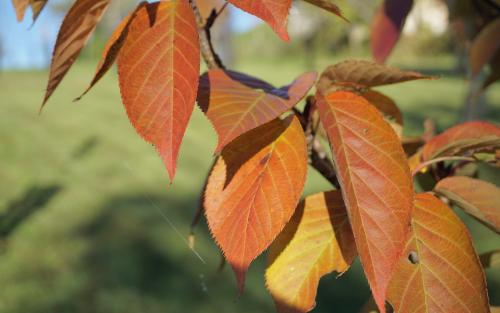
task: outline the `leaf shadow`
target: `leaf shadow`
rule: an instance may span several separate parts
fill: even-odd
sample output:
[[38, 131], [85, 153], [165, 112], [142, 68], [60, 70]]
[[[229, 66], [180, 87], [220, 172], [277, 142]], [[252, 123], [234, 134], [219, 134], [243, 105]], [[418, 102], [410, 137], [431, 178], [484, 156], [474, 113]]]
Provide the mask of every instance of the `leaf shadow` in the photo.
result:
[[[259, 295], [248, 292], [236, 302], [231, 300], [231, 294], [236, 301], [236, 290], [232, 280], [232, 274], [226, 271], [221, 274], [217, 272], [217, 264], [219, 260], [218, 250], [210, 239], [210, 235], [206, 226], [199, 230], [196, 246], [208, 264], [203, 264], [197, 259], [179, 236], [189, 233], [182, 230], [189, 225], [191, 211], [184, 209], [196, 207], [196, 197], [178, 199], [157, 195], [145, 198], [141, 193], [114, 197], [105, 202], [98, 210], [101, 213], [73, 233], [75, 237], [83, 238], [90, 243], [90, 248], [81, 259], [77, 271], [84, 272], [88, 279], [86, 283], [73, 298], [66, 298], [68, 312], [102, 312], [104, 295], [113, 296], [124, 302], [106, 313], [128, 311], [124, 292], [130, 297], [140, 297], [142, 310], [150, 312], [147, 307], [154, 304], [155, 312], [214, 312], [229, 313], [241, 306], [249, 308], [253, 311], [270, 312], [270, 305]], [[175, 214], [168, 215], [176, 230], [162, 219], [158, 212], [151, 208], [151, 202], [167, 214], [171, 210], [175, 209]]]
[[[270, 84], [258, 78], [247, 75], [246, 74], [234, 71], [226, 70], [224, 72], [227, 77], [237, 83], [244, 85], [244, 86], [257, 91], [260, 90], [266, 93], [280, 98], [284, 100], [290, 100], [289, 91], [292, 85], [287, 85], [280, 88], [277, 88]], [[199, 77], [198, 98], [198, 104], [203, 113], [208, 112], [210, 101], [211, 90], [212, 86], [209, 77], [209, 72], [205, 72]]]
[[42, 186], [34, 185], [25, 190], [25, 192], [16, 199], [9, 203], [4, 213], [0, 215], [0, 239], [6, 239], [19, 227], [28, 220], [28, 218], [48, 204], [48, 202], [62, 190], [61, 186], [57, 185]]

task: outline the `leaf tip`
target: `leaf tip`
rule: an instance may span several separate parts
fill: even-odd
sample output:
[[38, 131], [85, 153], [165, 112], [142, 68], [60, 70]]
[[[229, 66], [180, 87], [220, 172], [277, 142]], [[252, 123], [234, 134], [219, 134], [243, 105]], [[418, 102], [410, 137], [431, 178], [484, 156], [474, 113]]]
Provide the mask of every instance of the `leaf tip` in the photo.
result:
[[244, 292], [245, 288], [245, 284], [247, 268], [241, 268], [237, 266], [233, 265], [232, 265], [234, 273], [235, 273], [237, 285], [238, 297], [241, 297]]

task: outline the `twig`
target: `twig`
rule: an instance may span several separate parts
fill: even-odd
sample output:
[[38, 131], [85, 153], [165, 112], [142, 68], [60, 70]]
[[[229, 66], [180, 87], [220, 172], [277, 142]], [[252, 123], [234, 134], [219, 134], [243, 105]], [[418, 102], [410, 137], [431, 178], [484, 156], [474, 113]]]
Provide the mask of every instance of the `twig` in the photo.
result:
[[309, 162], [317, 171], [335, 187], [339, 190], [340, 185], [336, 176], [336, 172], [331, 161], [328, 158], [319, 141], [316, 137], [316, 129], [313, 117], [316, 110], [315, 97], [308, 97], [306, 100], [306, 105], [302, 114], [299, 111], [299, 116], [306, 122], [304, 127], [307, 143]]
[[213, 47], [211, 39], [211, 27], [215, 21], [218, 16], [218, 13], [210, 23], [206, 23], [203, 18], [195, 1], [196, 0], [190, 0], [190, 3], [196, 18], [198, 29], [200, 44], [201, 53], [204, 60], [208, 68], [213, 69], [220, 68], [225, 69], [219, 57], [216, 53]]
[[473, 162], [477, 160], [471, 157], [450, 156], [447, 157], [442, 157], [434, 159], [424, 162], [420, 164], [413, 170], [412, 175], [413, 177], [417, 174], [423, 169], [431, 165], [442, 162], [447, 161], [466, 161]]

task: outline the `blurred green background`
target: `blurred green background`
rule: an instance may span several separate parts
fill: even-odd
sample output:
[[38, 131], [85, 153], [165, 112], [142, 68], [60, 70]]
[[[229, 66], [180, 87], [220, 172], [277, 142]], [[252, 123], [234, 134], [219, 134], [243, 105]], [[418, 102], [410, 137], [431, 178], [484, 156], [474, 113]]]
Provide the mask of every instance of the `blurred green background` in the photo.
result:
[[[3, 69], [0, 73], [0, 313], [94, 312], [99, 313], [214, 312], [274, 312], [273, 303], [264, 286], [265, 257], [261, 256], [250, 268], [246, 291], [241, 297], [237, 296], [234, 278], [229, 266], [218, 272], [221, 257], [203, 221], [196, 228], [195, 254], [186, 244], [191, 221], [198, 206], [201, 189], [211, 162], [216, 140], [215, 132], [196, 107], [183, 143], [175, 182], [170, 186], [166, 171], [153, 148], [136, 135], [121, 104], [116, 75], [113, 70], [80, 102], [72, 102], [86, 87], [93, 75], [100, 49], [110, 30], [103, 26], [67, 76], [40, 116], [38, 112], [47, 78], [47, 69], [27, 70]], [[232, 68], [264, 79], [276, 85], [288, 83], [304, 71], [318, 70], [346, 58], [369, 58], [366, 35], [353, 43], [345, 35], [357, 26], [356, 33], [366, 33], [373, 5], [364, 16], [355, 14], [357, 1], [341, 1], [353, 23], [347, 24], [331, 16], [309, 37], [292, 36], [291, 44], [283, 43], [263, 24], [221, 39], [221, 44]], [[457, 53], [448, 33], [434, 34], [423, 27], [417, 33], [405, 35], [390, 60], [390, 64], [441, 76], [437, 81], [419, 81], [379, 89], [394, 98], [404, 112], [406, 134], [415, 135], [421, 133], [424, 118], [431, 117], [440, 131], [463, 119], [469, 83], [461, 67]], [[369, 289], [357, 260], [350, 271], [337, 279], [333, 273], [321, 281], [315, 312], [357, 312], [369, 297]], [[489, 230], [461, 214], [469, 226], [479, 254], [500, 247], [500, 240]], [[482, 118], [496, 123], [500, 122], [500, 87], [497, 83], [482, 98]], [[487, 270], [491, 304], [500, 305], [500, 273]], [[304, 194], [327, 190], [331, 187], [311, 168]], [[497, 170], [483, 166], [480, 174], [495, 183], [499, 183]]]

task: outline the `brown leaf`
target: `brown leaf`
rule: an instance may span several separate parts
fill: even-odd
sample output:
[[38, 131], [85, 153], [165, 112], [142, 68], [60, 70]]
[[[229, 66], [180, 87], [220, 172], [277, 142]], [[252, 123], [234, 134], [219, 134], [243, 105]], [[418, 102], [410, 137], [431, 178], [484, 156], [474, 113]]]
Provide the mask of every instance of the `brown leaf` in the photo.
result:
[[413, 5], [413, 0], [385, 0], [383, 4], [374, 17], [373, 24], [371, 28], [371, 46], [373, 55], [375, 60], [380, 63], [384, 63], [394, 48], [401, 34], [406, 18], [411, 10]]
[[220, 152], [228, 143], [244, 133], [278, 117], [296, 105], [307, 93], [314, 84], [317, 76], [315, 72], [306, 73], [297, 78], [292, 84], [279, 88], [275, 88], [267, 83], [241, 73], [220, 70], [216, 69], [202, 75], [198, 94], [198, 104], [211, 122], [217, 132], [219, 139], [216, 153]]
[[500, 188], [490, 183], [469, 177], [461, 176], [455, 176], [453, 177], [448, 177], [438, 182], [434, 189], [439, 194], [451, 200], [452, 202], [496, 232], [500, 234]]
[[70, 9], [64, 19], [59, 31], [53, 54], [48, 84], [42, 107], [45, 105], [49, 98], [60, 83], [70, 68], [73, 64], [90, 37], [101, 17], [109, 5], [109, 0], [77, 0]]
[[469, 59], [472, 76], [478, 75], [482, 68], [490, 61], [499, 50], [500, 46], [500, 40], [498, 39], [500, 32], [500, 18], [497, 18], [485, 26], [481, 31], [474, 39], [471, 46]]
[[241, 9], [261, 19], [271, 26], [281, 39], [288, 41], [289, 37], [287, 31], [288, 17], [292, 2], [292, 0], [228, 0], [228, 2]]
[[102, 78], [113, 65], [123, 45], [128, 34], [130, 25], [137, 15], [140, 10], [145, 6], [147, 2], [141, 2], [132, 13], [125, 17], [113, 32], [111, 36], [108, 40], [103, 51], [102, 55], [96, 70], [94, 77], [91, 82], [88, 88], [84, 91], [82, 95], [75, 100], [79, 100]]
[[460, 124], [448, 129], [440, 135], [436, 136], [424, 145], [422, 152], [422, 160], [425, 161], [437, 158], [438, 157], [460, 155], [468, 151], [480, 149], [500, 147], [500, 127], [490, 123], [481, 121], [474, 121]]
[[12, 0], [12, 3], [15, 9], [17, 21], [19, 22], [23, 21], [26, 10], [28, 8], [30, 1], [31, 0]]
[[297, 205], [304, 186], [307, 172], [307, 156], [305, 135], [297, 118], [293, 115], [282, 121], [278, 119], [247, 132], [225, 147], [210, 175], [205, 191], [204, 208], [210, 230], [236, 275], [240, 292], [244, 289], [245, 274], [251, 262], [268, 247], [290, 219]]
[[128, 27], [128, 33], [122, 47], [117, 60], [121, 95], [129, 118], [139, 135], [145, 140], [155, 146], [167, 169], [171, 182], [175, 176], [176, 164], [181, 143], [189, 120], [193, 110], [197, 92], [200, 63], [200, 54], [198, 36], [198, 30], [193, 11], [187, 0], [174, 0], [149, 3], [139, 9]]
[[404, 71], [370, 61], [362, 60], [347, 60], [328, 67], [321, 75], [317, 87], [322, 93], [326, 93], [333, 86], [361, 88], [366, 88], [397, 83], [414, 80], [423, 79], [432, 79], [435, 77], [425, 76], [416, 72], [408, 71]]
[[484, 274], [475, 251], [469, 234], [465, 226], [449, 207], [431, 194], [418, 194], [415, 199], [415, 206], [412, 223], [412, 232], [406, 246], [405, 253], [399, 262], [397, 270], [390, 284], [388, 291], [388, 300], [398, 313], [417, 312], [489, 313], [488, 299]]
[[342, 13], [342, 12], [339, 7], [332, 2], [332, 0], [303, 0], [313, 5], [332, 13], [340, 17], [346, 21], [348, 21]]
[[278, 312], [283, 313], [304, 313], [310, 311], [314, 306], [316, 294], [320, 278], [325, 275], [334, 271], [342, 274], [347, 270], [357, 254], [354, 239], [340, 191], [330, 191], [309, 196], [299, 204], [292, 218], [283, 231], [273, 243], [270, 248], [268, 257], [269, 265], [266, 271], [266, 284], [275, 302]]
[[30, 0], [30, 4], [33, 14], [33, 23], [36, 21], [39, 15], [46, 5], [48, 1], [49, 0]]
[[385, 121], [379, 111], [362, 97], [350, 92], [338, 91], [324, 96], [320, 93], [317, 94], [317, 102], [321, 121], [328, 135], [332, 150], [333, 158], [356, 241], [358, 252], [375, 299], [381, 312], [385, 312], [385, 299], [387, 286], [405, 245], [405, 240], [409, 230], [410, 217], [413, 206], [413, 185], [406, 157], [396, 133]]

